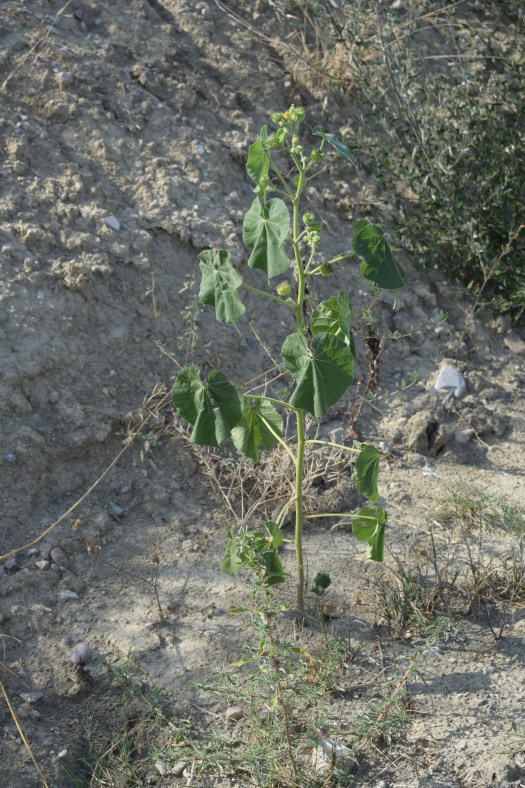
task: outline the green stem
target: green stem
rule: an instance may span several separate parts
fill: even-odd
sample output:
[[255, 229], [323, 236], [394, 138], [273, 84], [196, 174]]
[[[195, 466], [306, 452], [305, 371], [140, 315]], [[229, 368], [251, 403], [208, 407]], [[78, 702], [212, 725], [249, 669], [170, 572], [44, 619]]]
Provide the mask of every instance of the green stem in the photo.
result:
[[285, 401], [270, 397], [266, 395], [257, 395], [250, 393], [245, 393], [244, 396], [249, 397], [255, 399], [267, 400], [273, 403], [281, 405], [286, 408], [296, 412], [298, 410]]
[[300, 165], [294, 158], [297, 167], [299, 172], [299, 176], [296, 193], [293, 202], [293, 237], [292, 242], [297, 269], [298, 279], [298, 290], [296, 306], [296, 320], [297, 328], [301, 329], [304, 324], [303, 315], [303, 311], [306, 277], [302, 261], [299, 243], [300, 233], [300, 228], [299, 211], [301, 194], [306, 182], [304, 169]]
[[249, 286], [243, 282], [242, 287], [247, 290], [274, 300], [290, 309], [295, 309], [295, 305], [279, 297], [265, 291]]
[[338, 513], [328, 512], [326, 513], [318, 513], [309, 515], [305, 515], [304, 519], [308, 520], [313, 519], [321, 519], [334, 518], [332, 517], [339, 518], [352, 518], [356, 513]]
[[323, 265], [332, 265], [342, 261], [351, 257], [355, 257], [357, 256], [355, 252], [351, 251], [351, 252], [344, 253], [321, 264], [311, 271], [309, 272], [309, 276], [318, 275]]
[[355, 453], [359, 454], [360, 450], [355, 448], [332, 442], [319, 440], [310, 439], [305, 441], [306, 445], [316, 444], [326, 446], [330, 446], [344, 450], [351, 453]]
[[295, 497], [296, 507], [295, 538], [295, 545], [297, 568], [297, 611], [300, 617], [304, 617], [304, 569], [302, 535], [304, 518], [303, 507], [303, 480], [305, 445], [305, 427], [304, 412], [298, 409], [297, 414], [297, 453], [295, 462], [296, 478], [296, 493]]
[[297, 463], [297, 457], [292, 451], [287, 444], [282, 438], [273, 428], [266, 418], [260, 414], [259, 415], [260, 420], [264, 423], [266, 427], [275, 438], [283, 447], [287, 451], [295, 466]]
[[277, 166], [275, 165], [273, 161], [270, 156], [270, 168], [278, 178], [281, 183], [282, 184], [287, 196], [291, 199], [293, 199], [293, 195], [289, 187]]

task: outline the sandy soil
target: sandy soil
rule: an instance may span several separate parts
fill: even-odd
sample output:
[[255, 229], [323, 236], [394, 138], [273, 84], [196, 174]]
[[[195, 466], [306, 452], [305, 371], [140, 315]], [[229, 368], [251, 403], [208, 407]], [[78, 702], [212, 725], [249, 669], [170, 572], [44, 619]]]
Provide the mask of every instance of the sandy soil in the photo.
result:
[[[242, 217], [253, 196], [244, 168], [247, 146], [271, 112], [296, 102], [319, 114], [324, 101], [293, 80], [272, 42], [257, 38], [210, 2], [131, 0], [61, 2], [4, 0], [0, 13], [0, 132], [3, 151], [0, 210], [0, 555], [31, 542], [78, 501], [126, 445], [127, 449], [81, 504], [40, 542], [0, 563], [1, 679], [51, 785], [70, 787], [87, 746], [89, 722], [108, 739], [119, 725], [119, 697], [93, 669], [94, 685], [78, 682], [70, 654], [76, 642], [88, 642], [93, 653], [130, 658], [149, 686], [165, 687], [171, 712], [182, 714], [195, 699], [188, 681], [235, 659], [246, 632], [227, 611], [250, 595], [246, 577], [235, 583], [218, 569], [229, 521], [198, 458], [173, 426], [169, 407], [158, 410], [160, 386], [169, 386], [175, 367], [170, 355], [184, 362], [187, 357], [244, 379], [258, 372], [264, 355], [244, 318], [236, 329], [217, 325], [208, 311], [197, 314], [198, 342], [192, 336], [191, 280], [197, 273], [197, 253], [209, 246], [229, 245], [236, 265], [245, 262], [240, 230]], [[381, 366], [382, 399], [362, 411], [359, 434], [386, 451], [379, 488], [390, 517], [388, 566], [367, 566], [362, 548], [345, 529], [310, 528], [305, 543], [310, 576], [329, 565], [334, 587], [330, 599], [344, 613], [332, 624], [336, 633], [348, 635], [361, 660], [347, 681], [358, 686], [379, 646], [384, 659], [377, 672], [400, 669], [411, 652], [411, 632], [393, 641], [378, 613], [377, 590], [410, 540], [424, 539], [433, 526], [449, 561], [460, 561], [461, 536], [451, 536], [438, 517], [443, 496], [466, 486], [521, 505], [525, 470], [525, 357], [519, 351], [520, 330], [482, 315], [464, 335], [469, 301], [436, 272], [420, 273], [411, 260], [403, 260], [410, 274], [407, 290], [395, 299], [383, 296], [376, 320], [387, 335], [448, 317], [438, 325], [386, 344]], [[469, 611], [468, 599], [457, 607], [448, 639], [425, 655], [409, 687], [414, 712], [410, 723], [380, 755], [371, 750], [354, 784], [398, 787], [524, 785], [523, 728], [525, 618], [519, 605]], [[325, 222], [328, 251], [336, 253], [370, 190], [365, 178], [334, 158], [308, 192], [309, 203]], [[0, 783], [7, 788], [40, 784], [4, 701], [0, 701]], [[466, 377], [466, 396], [448, 401], [433, 387], [443, 362], [454, 367]], [[350, 701], [333, 701], [340, 737], [370, 699], [366, 691]], [[282, 342], [277, 311], [256, 312], [256, 326], [276, 353]], [[519, 537], [496, 528], [485, 536], [488, 555], [509, 554]], [[328, 283], [349, 289], [357, 313], [368, 297], [356, 270]], [[321, 427], [325, 432], [348, 425], [348, 415], [338, 411]], [[122, 443], [140, 423], [139, 413], [150, 422], [135, 440]], [[166, 620], [160, 622], [152, 580], [158, 571], [157, 589]], [[392, 395], [414, 372], [420, 382]], [[338, 108], [346, 123], [353, 115], [350, 104]], [[37, 702], [23, 701], [23, 692], [43, 693]], [[156, 774], [159, 785], [184, 784]], [[242, 785], [239, 775], [221, 785]], [[293, 555], [284, 554], [293, 572]]]

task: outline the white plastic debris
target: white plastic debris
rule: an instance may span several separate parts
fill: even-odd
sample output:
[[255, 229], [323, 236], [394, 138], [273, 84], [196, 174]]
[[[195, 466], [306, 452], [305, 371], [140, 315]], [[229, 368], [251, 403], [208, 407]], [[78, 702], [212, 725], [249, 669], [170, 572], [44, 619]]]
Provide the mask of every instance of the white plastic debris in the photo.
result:
[[449, 399], [453, 396], [457, 399], [462, 398], [466, 392], [466, 381], [462, 374], [454, 368], [445, 364], [440, 370], [439, 375], [434, 387], [438, 390], [447, 389], [451, 389], [446, 398]]

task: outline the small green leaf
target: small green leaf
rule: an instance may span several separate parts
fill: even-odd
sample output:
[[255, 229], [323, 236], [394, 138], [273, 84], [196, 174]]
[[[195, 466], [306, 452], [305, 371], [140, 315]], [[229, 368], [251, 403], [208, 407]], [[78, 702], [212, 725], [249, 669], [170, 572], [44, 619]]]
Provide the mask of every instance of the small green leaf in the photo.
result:
[[240, 554], [237, 538], [233, 530], [228, 530], [228, 539], [225, 553], [220, 566], [221, 570], [230, 576], [234, 577], [245, 564]]
[[263, 446], [266, 450], [272, 450], [279, 441], [270, 430], [268, 424], [278, 436], [282, 438], [283, 424], [281, 417], [268, 399], [257, 400], [254, 404], [250, 404], [249, 399], [245, 397], [244, 404], [243, 417], [239, 424], [232, 431], [232, 439], [239, 453], [256, 461], [259, 461], [259, 447]]
[[273, 549], [263, 553], [261, 557], [264, 565], [267, 585], [270, 586], [285, 582], [286, 578], [286, 574], [281, 561], [276, 551]]
[[269, 278], [285, 273], [290, 268], [290, 262], [283, 249], [283, 244], [288, 235], [290, 224], [290, 218], [287, 206], [280, 198], [273, 198], [264, 205], [256, 197], [244, 218], [243, 229], [243, 241], [248, 248], [252, 250], [248, 263], [250, 267], [264, 271]]
[[331, 584], [331, 578], [327, 573], [323, 572], [318, 572], [313, 579], [313, 583], [312, 592], [321, 597]]
[[361, 508], [357, 514], [352, 519], [352, 530], [357, 539], [368, 542], [369, 546], [367, 553], [367, 558], [375, 561], [382, 562], [384, 555], [384, 539], [385, 525], [387, 518], [387, 512], [381, 508], [374, 506], [366, 506]]
[[343, 339], [350, 348], [353, 357], [355, 358], [355, 348], [352, 331], [351, 322], [351, 308], [349, 303], [348, 294], [344, 291], [340, 291], [337, 295], [320, 304], [313, 310], [310, 321], [310, 328], [314, 336], [320, 333], [328, 333], [336, 335]]
[[249, 612], [250, 612], [249, 608], [242, 607], [238, 607], [229, 610], [228, 613], [234, 615], [239, 614], [243, 614]]
[[344, 159], [355, 165], [355, 163], [351, 155], [350, 149], [339, 140], [334, 134], [325, 132], [317, 128], [313, 133], [324, 138], [336, 151], [339, 157]]
[[182, 370], [175, 378], [171, 393], [173, 404], [183, 418], [194, 426], [190, 439], [191, 443], [218, 447], [225, 439], [231, 435], [231, 431], [241, 420], [243, 413], [242, 409], [243, 401], [242, 395], [236, 386], [229, 382], [226, 376], [218, 370], [211, 372], [206, 383], [201, 382], [199, 368], [189, 367]]
[[372, 224], [367, 220], [358, 221], [354, 228], [353, 248], [355, 252], [363, 261], [361, 265], [361, 271], [364, 277], [379, 287], [385, 289], [398, 289], [405, 285], [405, 271], [395, 258], [380, 227]]
[[379, 471], [379, 463], [380, 453], [378, 449], [368, 444], [356, 444], [356, 448], [360, 449], [355, 465], [354, 476], [354, 480], [357, 490], [365, 495], [370, 500], [375, 502], [380, 498], [377, 487], [377, 483]]
[[277, 549], [282, 545], [284, 541], [284, 537], [279, 527], [276, 523], [270, 521], [266, 521], [264, 525], [267, 529], [271, 537], [271, 543], [273, 549]]
[[246, 311], [236, 291], [241, 285], [243, 280], [241, 275], [232, 267], [230, 260], [231, 256], [226, 250], [214, 250], [203, 251], [199, 256], [202, 277], [199, 298], [206, 305], [214, 306], [217, 320], [226, 323], [233, 323]]
[[265, 125], [261, 130], [258, 139], [250, 147], [246, 167], [249, 177], [259, 185], [261, 179], [268, 176], [270, 157], [265, 145], [267, 137], [267, 128]]
[[333, 334], [321, 333], [313, 336], [311, 349], [309, 348], [305, 337], [300, 334], [291, 334], [285, 341], [282, 348], [283, 368], [292, 373], [298, 383], [290, 399], [290, 404], [294, 407], [304, 409], [319, 418], [325, 415], [330, 407], [338, 401], [353, 382], [354, 359], [346, 342]]
[[231, 667], [241, 667], [252, 662], [254, 658], [250, 657], [246, 657], [248, 658], [242, 658], [239, 660], [235, 661], [231, 663], [230, 664]]

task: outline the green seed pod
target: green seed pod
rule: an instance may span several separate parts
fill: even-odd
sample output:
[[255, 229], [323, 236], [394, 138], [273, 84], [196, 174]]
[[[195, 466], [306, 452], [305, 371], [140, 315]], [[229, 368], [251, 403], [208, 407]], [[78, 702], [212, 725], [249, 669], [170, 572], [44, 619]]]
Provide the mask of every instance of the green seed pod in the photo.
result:
[[326, 276], [330, 276], [334, 273], [335, 267], [334, 265], [327, 262], [323, 262], [320, 267], [319, 270], [321, 275]]
[[291, 287], [289, 283], [290, 282], [284, 281], [279, 283], [276, 287], [276, 291], [279, 296], [284, 297], [288, 296], [289, 295], [291, 291]]
[[305, 226], [310, 226], [315, 220], [315, 216], [312, 212], [308, 211], [303, 215], [302, 219]]

